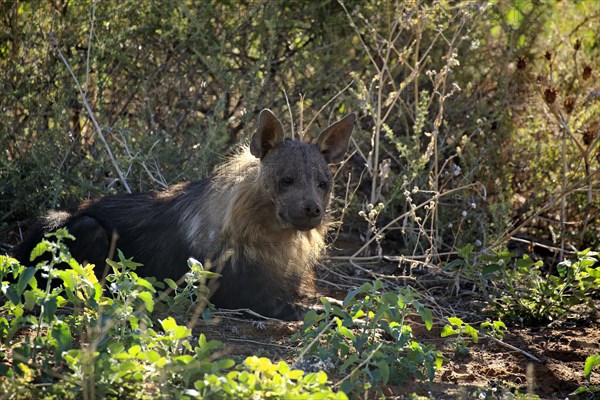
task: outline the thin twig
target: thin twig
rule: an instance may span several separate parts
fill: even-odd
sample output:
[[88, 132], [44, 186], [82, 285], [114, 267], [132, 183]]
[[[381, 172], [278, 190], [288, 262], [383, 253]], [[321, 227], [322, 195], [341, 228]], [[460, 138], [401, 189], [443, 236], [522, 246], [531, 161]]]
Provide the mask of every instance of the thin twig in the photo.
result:
[[296, 136], [294, 132], [294, 124], [292, 111], [288, 96], [286, 91], [284, 87], [282, 85], [281, 89], [284, 95], [288, 109], [289, 119], [290, 117], [291, 134], [291, 138], [296, 140]]
[[331, 319], [329, 322], [309, 344], [309, 345], [304, 348], [297, 358], [294, 364], [294, 366], [298, 365], [299, 362], [313, 345], [317, 342], [320, 338], [328, 329], [333, 323], [336, 319]]
[[339, 387], [341, 384], [349, 378], [357, 371], [361, 368], [367, 363], [368, 363], [375, 353], [377, 353], [384, 343], [382, 341], [369, 355], [369, 356], [358, 365], [347, 375], [341, 380], [335, 383], [333, 386], [335, 388]]
[[354, 80], [353, 80], [345, 86], [342, 90], [337, 93], [327, 102], [322, 106], [311, 120], [306, 127], [304, 132], [300, 134], [302, 134], [302, 140], [307, 143], [306, 137], [308, 130], [317, 117], [323, 110], [350, 87], [354, 82]]
[[543, 361], [538, 358], [527, 352], [503, 341], [492, 336], [486, 334], [482, 332], [478, 333], [483, 337], [485, 337], [490, 339], [500, 345], [515, 351], [522, 353], [522, 354], [536, 362], [540, 363]]
[[104, 135], [101, 128], [98, 123], [90, 106], [86, 96], [77, 78], [56, 42], [56, 38], [53, 31], [50, 31], [50, 35], [53, 49], [55, 49], [74, 80], [81, 97], [89, 116], [92, 121], [101, 140], [102, 141], [122, 184], [127, 192], [131, 194], [131, 190], [116, 160]]
[[[417, 210], [435, 203], [441, 198], [449, 195], [453, 193], [471, 188], [478, 186], [483, 186], [478, 182], [470, 184], [449, 190], [443, 193], [437, 193], [433, 195], [430, 199], [418, 205], [413, 207], [408, 211], [395, 218], [386, 225], [380, 229], [381, 234], [399, 221], [408, 216], [412, 214]], [[351, 259], [353, 259], [364, 251], [377, 237], [373, 236], [358, 250], [354, 253]]]
[[300, 94], [299, 117], [299, 122], [298, 135], [297, 139], [302, 140], [301, 136], [303, 131], [304, 107], [304, 100], [305, 96], [304, 94]]
[[87, 94], [89, 87], [89, 74], [91, 69], [90, 66], [90, 62], [91, 46], [92, 38], [94, 34], [95, 8], [96, 10], [96, 0], [93, 0], [92, 5], [92, 12], [90, 24], [90, 31], [88, 39], [87, 57], [86, 64], [86, 72], [85, 93]]

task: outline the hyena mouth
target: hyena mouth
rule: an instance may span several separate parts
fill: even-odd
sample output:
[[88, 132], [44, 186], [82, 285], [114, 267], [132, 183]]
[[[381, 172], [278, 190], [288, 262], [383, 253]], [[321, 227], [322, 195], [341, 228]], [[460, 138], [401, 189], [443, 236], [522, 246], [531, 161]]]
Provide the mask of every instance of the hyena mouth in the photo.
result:
[[285, 214], [286, 213], [279, 211], [278, 216], [283, 225], [286, 226], [291, 227], [299, 231], [309, 231], [317, 227], [321, 224], [322, 220], [321, 216], [310, 218], [305, 217], [299, 218], [295, 218]]
[[319, 226], [321, 221], [321, 219], [316, 219], [316, 218], [311, 220], [305, 221], [301, 223], [292, 223], [295, 229], [299, 230], [300, 231], [309, 231]]

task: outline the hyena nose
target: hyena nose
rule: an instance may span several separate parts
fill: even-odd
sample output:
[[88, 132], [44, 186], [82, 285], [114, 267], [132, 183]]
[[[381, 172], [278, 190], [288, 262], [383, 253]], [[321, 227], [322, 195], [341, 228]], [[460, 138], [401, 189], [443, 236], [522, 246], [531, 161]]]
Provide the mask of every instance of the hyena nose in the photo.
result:
[[305, 203], [303, 211], [305, 216], [310, 218], [314, 218], [320, 216], [321, 212], [321, 210], [319, 206], [315, 203], [311, 202], [307, 203]]

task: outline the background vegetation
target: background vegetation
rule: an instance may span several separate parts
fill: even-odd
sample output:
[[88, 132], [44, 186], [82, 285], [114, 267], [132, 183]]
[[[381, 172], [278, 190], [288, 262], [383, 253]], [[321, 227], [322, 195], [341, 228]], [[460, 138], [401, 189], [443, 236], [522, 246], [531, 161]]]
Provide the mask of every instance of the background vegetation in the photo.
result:
[[[1, 1], [0, 7], [0, 247], [7, 252], [32, 222], [47, 209], [71, 205], [85, 198], [116, 192], [160, 189], [175, 182], [207, 176], [234, 145], [252, 135], [259, 109], [270, 107], [287, 125], [312, 134], [351, 110], [359, 116], [348, 159], [338, 170], [334, 214], [344, 222], [331, 238], [344, 272], [378, 273], [373, 264], [391, 266], [393, 275], [411, 276], [424, 268], [450, 281], [445, 290], [459, 295], [467, 284], [476, 289], [495, 316], [538, 323], [592, 313], [597, 304], [598, 278], [592, 254], [578, 253], [576, 249], [598, 249], [600, 234], [599, 190], [600, 136], [600, 88], [598, 84], [600, 12], [596, 1], [395, 1], [391, 0], [253, 1], [132, 1], [109, 2], [56, 0], [30, 1]], [[372, 348], [344, 367], [347, 371], [376, 360], [380, 371], [388, 354]], [[431, 369], [435, 359], [433, 349], [421, 349], [427, 368]], [[357, 344], [339, 325], [331, 335]], [[328, 317], [352, 322], [340, 312], [330, 310]], [[303, 343], [308, 346], [318, 333], [308, 330]], [[304, 324], [320, 326], [321, 319], [312, 319]], [[347, 379], [345, 385], [353, 388], [357, 379]], [[587, 305], [585, 310], [572, 308], [581, 302]]]

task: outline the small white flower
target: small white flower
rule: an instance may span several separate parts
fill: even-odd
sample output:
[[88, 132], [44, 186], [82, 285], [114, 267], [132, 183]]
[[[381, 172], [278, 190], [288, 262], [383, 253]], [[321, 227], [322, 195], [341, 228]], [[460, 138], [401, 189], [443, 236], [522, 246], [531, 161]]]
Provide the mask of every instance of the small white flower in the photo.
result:
[[475, 242], [475, 246], [479, 247], [482, 246], [482, 243], [478, 238]]
[[467, 211], [465, 210], [464, 209], [461, 213], [462, 217], [466, 217], [467, 215]]
[[476, 204], [475, 203], [471, 203], [471, 207], [472, 209], [476, 209]]
[[448, 60], [448, 64], [447, 64], [449, 67], [460, 66], [460, 62], [456, 59], [457, 55], [456, 53], [452, 53], [452, 54]]
[[451, 223], [449, 223], [448, 226], [449, 229], [452, 229], [453, 228], [453, 224]]
[[453, 172], [454, 176], [458, 176], [460, 174], [461, 170], [460, 166], [459, 166], [455, 164], [453, 166]]

